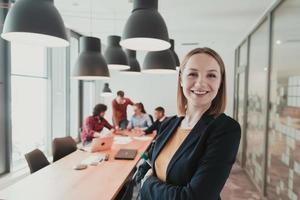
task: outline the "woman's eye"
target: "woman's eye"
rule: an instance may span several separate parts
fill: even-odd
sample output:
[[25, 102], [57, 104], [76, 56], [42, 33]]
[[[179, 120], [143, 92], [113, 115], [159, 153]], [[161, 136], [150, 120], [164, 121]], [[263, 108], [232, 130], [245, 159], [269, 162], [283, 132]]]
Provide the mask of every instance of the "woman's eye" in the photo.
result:
[[188, 76], [193, 77], [197, 76], [197, 74], [195, 73], [191, 73], [189, 74], [188, 75]]
[[216, 75], [214, 74], [208, 74], [208, 77], [211, 78], [216, 78]]

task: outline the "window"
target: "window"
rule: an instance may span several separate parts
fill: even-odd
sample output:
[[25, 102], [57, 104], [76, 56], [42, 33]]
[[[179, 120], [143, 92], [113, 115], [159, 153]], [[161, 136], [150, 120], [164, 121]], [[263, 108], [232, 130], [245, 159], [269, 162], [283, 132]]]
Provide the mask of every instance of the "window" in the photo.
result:
[[13, 168], [18, 168], [24, 160], [24, 154], [36, 148], [46, 151], [47, 149], [47, 139], [48, 127], [47, 123], [48, 119], [48, 92], [47, 94], [48, 83], [46, 59], [46, 49], [41, 47], [17, 44], [11, 43], [11, 59], [12, 73], [11, 77], [12, 113], [12, 152]]
[[83, 111], [83, 115], [84, 119], [92, 114], [93, 108], [95, 105], [95, 83], [92, 81], [85, 81], [84, 84], [83, 91], [84, 95], [83, 106], [84, 104]]
[[51, 143], [52, 138], [63, 137], [67, 135], [67, 115], [66, 84], [67, 54], [66, 48], [54, 48], [48, 50], [49, 52], [48, 56], [49, 62], [48, 62], [51, 73], [50, 77], [51, 83], [51, 105], [50, 110], [51, 108], [51, 114], [50, 112], [51, 117], [50, 134], [49, 139]]
[[71, 78], [73, 70], [75, 66], [75, 63], [77, 59], [79, 52], [79, 43], [77, 38], [71, 37], [70, 42], [70, 74], [69, 78], [70, 82], [70, 95], [69, 99], [70, 117], [69, 116], [70, 122], [70, 134], [73, 138], [77, 138], [79, 133], [79, 81]]

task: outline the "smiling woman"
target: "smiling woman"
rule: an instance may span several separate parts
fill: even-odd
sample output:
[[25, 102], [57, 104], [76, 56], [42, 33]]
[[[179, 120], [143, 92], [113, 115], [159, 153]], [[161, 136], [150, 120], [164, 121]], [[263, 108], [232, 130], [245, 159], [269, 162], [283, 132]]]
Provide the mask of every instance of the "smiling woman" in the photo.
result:
[[[214, 114], [220, 112], [224, 112], [226, 104], [226, 83], [225, 66], [220, 56], [216, 52], [211, 49], [207, 48], [196, 48], [187, 54], [180, 69], [179, 80], [178, 78], [177, 103], [178, 115], [185, 115], [186, 111], [187, 104], [187, 100], [192, 103], [192, 102], [208, 106], [209, 108], [209, 113]], [[197, 94], [198, 97], [204, 96], [204, 94], [208, 94], [208, 99], [199, 100], [194, 101], [190, 93]], [[193, 88], [186, 88], [191, 87]]]
[[196, 199], [215, 200], [220, 199], [220, 193], [230, 173], [232, 166], [235, 161], [241, 135], [240, 126], [237, 122], [223, 113], [225, 109], [226, 99], [225, 67], [223, 62], [219, 55], [213, 50], [209, 48], [197, 48], [188, 53], [181, 67], [178, 79], [178, 89], [177, 98], [178, 116], [172, 117], [162, 124], [158, 134], [159, 136], [149, 152], [152, 167], [146, 174], [142, 182], [141, 195], [141, 200], [164, 199], [179, 199], [183, 200], [192, 199]]

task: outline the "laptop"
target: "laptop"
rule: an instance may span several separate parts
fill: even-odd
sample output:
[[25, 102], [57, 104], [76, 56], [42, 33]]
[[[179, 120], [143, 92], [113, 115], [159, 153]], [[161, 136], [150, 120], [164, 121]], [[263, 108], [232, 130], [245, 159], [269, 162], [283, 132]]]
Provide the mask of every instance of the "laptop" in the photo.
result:
[[137, 149], [120, 149], [116, 154], [114, 158], [118, 160], [134, 160], [137, 154]]
[[108, 150], [112, 147], [113, 141], [113, 136], [104, 136], [106, 137], [94, 138], [92, 141], [91, 148], [91, 152], [95, 152]]

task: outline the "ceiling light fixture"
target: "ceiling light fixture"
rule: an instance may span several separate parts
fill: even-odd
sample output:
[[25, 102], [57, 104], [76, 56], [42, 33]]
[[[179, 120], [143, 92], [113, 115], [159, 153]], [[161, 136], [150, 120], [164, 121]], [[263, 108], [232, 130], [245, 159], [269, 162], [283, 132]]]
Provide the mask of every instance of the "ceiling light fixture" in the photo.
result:
[[148, 52], [144, 60], [142, 72], [145, 73], [154, 73], [165, 74], [176, 73], [176, 63], [172, 53], [171, 50], [167, 49], [169, 50], [150, 52]]
[[96, 80], [109, 79], [110, 76], [108, 68], [106, 62], [101, 54], [101, 42], [99, 38], [91, 37], [80, 37], [80, 53], [76, 62], [72, 78], [82, 80]]
[[158, 0], [134, 0], [133, 5], [133, 9], [132, 13], [128, 19], [124, 28], [123, 33], [122, 42], [121, 40], [120, 45], [127, 49], [135, 50], [154, 51], [159, 51], [171, 48], [170, 47], [168, 32], [167, 27], [164, 20], [160, 14], [157, 9], [158, 7]]
[[125, 70], [130, 68], [128, 64], [128, 60], [126, 55], [119, 43], [121, 39], [121, 37], [120, 36], [112, 35], [107, 37], [109, 38], [108, 39], [106, 51], [105, 50], [104, 56], [108, 65], [109, 69], [116, 70]]
[[131, 74], [137, 74], [137, 75], [141, 74], [140, 64], [139, 63], [137, 59], [136, 58], [136, 51], [127, 49], [128, 50], [125, 50], [128, 60], [130, 68], [130, 69], [122, 71], [121, 71], [122, 73]]
[[101, 96], [104, 97], [112, 96], [112, 92], [110, 88], [109, 89], [109, 85], [110, 84], [106, 83], [105, 82], [104, 87], [102, 91]]
[[175, 60], [176, 66], [177, 67], [181, 66], [180, 65], [180, 62], [178, 57], [174, 49], [175, 43], [176, 42], [172, 39], [170, 39], [171, 46], [170, 49]]
[[54, 5], [53, 0], [18, 0], [12, 7], [8, 12], [5, 20], [2, 35], [1, 33], [2, 38], [12, 42], [16, 42], [39, 45], [47, 47], [65, 47], [69, 45], [67, 31], [63, 22], [62, 18], [57, 10]]

